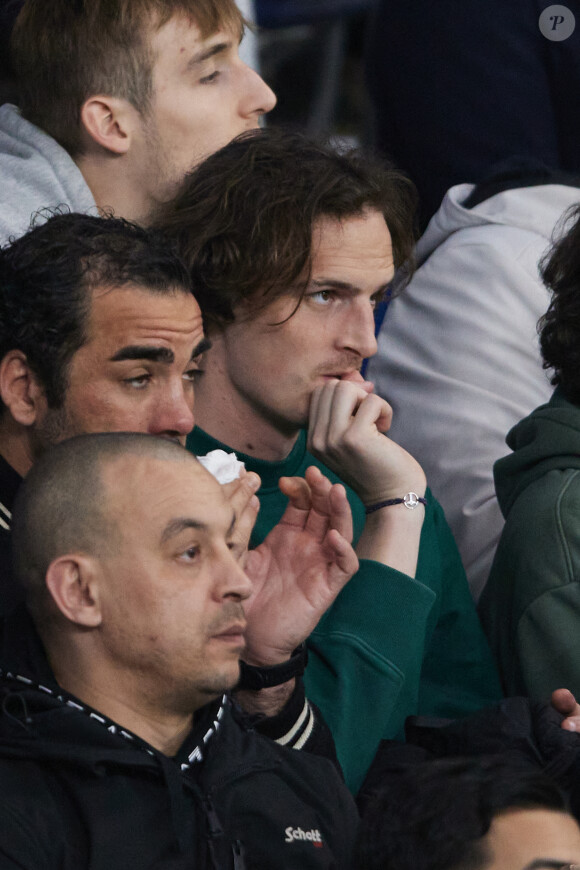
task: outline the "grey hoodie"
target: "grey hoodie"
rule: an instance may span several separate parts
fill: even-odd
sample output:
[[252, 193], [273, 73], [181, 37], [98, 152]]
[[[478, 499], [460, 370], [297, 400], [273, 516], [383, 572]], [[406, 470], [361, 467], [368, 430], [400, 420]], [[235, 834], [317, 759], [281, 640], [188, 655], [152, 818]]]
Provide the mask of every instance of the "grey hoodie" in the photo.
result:
[[473, 595], [477, 598], [486, 581], [503, 522], [493, 491], [492, 463], [505, 454], [505, 434], [516, 422], [550, 397], [552, 389], [542, 367], [535, 325], [548, 306], [549, 295], [538, 274], [538, 261], [547, 250], [554, 230], [563, 213], [580, 198], [579, 188], [560, 184], [542, 184], [503, 191], [469, 209], [464, 204], [474, 187], [460, 184], [449, 191], [417, 247], [419, 267], [408, 288], [390, 304], [379, 335], [377, 356], [369, 364], [367, 375], [393, 407], [393, 422], [389, 435], [421, 462], [434, 495], [441, 503], [459, 548]]
[[73, 211], [86, 212], [96, 208], [94, 198], [79, 169], [66, 151], [52, 138], [22, 117], [17, 107], [5, 103], [0, 108], [0, 244], [4, 245], [11, 237], [16, 238], [27, 231], [33, 215], [40, 209], [66, 205]]

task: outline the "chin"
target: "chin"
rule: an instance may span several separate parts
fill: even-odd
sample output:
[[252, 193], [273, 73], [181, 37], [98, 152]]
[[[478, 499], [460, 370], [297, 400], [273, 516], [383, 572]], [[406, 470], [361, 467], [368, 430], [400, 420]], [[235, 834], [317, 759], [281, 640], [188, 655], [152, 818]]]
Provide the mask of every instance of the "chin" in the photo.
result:
[[210, 695], [215, 696], [222, 694], [227, 691], [233, 690], [239, 681], [240, 673], [239, 659], [235, 659], [237, 660], [229, 666], [225, 665], [216, 669], [213, 675], [208, 675], [206, 679], [199, 686], [200, 690]]

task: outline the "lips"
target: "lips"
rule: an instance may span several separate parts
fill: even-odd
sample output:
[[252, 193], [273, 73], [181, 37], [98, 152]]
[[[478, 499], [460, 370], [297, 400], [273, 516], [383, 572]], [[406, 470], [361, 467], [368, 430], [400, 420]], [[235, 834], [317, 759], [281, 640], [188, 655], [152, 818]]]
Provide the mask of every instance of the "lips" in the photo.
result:
[[246, 622], [242, 623], [235, 623], [212, 635], [212, 638], [227, 640], [228, 638], [235, 639], [243, 638], [246, 628]]
[[342, 380], [357, 383], [365, 383], [364, 379], [358, 370], [354, 371], [350, 371], [338, 376], [340, 380]]
[[334, 379], [351, 381], [358, 382], [362, 381], [363, 379], [359, 372], [350, 370], [345, 372], [340, 372], [324, 373], [322, 376], [327, 379]]

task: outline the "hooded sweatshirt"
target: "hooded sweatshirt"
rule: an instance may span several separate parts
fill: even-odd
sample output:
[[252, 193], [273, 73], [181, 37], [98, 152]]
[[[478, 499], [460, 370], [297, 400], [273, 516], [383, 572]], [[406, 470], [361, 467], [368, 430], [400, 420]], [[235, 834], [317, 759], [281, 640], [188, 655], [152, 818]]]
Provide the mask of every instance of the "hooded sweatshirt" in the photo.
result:
[[17, 107], [5, 103], [0, 108], [0, 245], [6, 244], [11, 237], [16, 238], [24, 234], [29, 227], [32, 217], [41, 209], [66, 205], [71, 211], [84, 213], [96, 209], [94, 198], [81, 172], [68, 153], [51, 137], [22, 117]]
[[4, 870], [148, 870], [174, 870], [204, 868], [243, 870], [270, 868], [349, 868], [356, 830], [356, 814], [350, 797], [334, 766], [327, 760], [285, 748], [252, 732], [226, 695], [198, 711], [191, 731], [175, 758], [167, 757], [137, 736], [65, 692], [56, 683], [39, 640], [24, 610], [6, 619], [0, 655], [0, 867]]
[[420, 461], [434, 495], [441, 503], [459, 549], [474, 598], [478, 598], [487, 579], [503, 523], [493, 487], [493, 463], [505, 453], [505, 434], [519, 420], [550, 397], [552, 390], [541, 362], [535, 323], [548, 307], [549, 295], [538, 275], [538, 261], [548, 248], [555, 227], [565, 210], [580, 199], [577, 186], [550, 183], [504, 190], [469, 208], [464, 204], [475, 188], [467, 183], [450, 188], [417, 247], [418, 269], [407, 288], [390, 304], [379, 334], [377, 355], [370, 361], [367, 376], [394, 408], [390, 436]]
[[549, 402], [539, 407], [510, 431], [506, 441], [514, 452], [496, 463], [494, 470], [498, 500], [506, 521], [487, 586], [480, 602], [481, 615], [500, 668], [507, 693], [546, 698], [555, 688], [566, 687], [579, 697], [580, 690], [580, 408], [566, 400], [558, 388]]

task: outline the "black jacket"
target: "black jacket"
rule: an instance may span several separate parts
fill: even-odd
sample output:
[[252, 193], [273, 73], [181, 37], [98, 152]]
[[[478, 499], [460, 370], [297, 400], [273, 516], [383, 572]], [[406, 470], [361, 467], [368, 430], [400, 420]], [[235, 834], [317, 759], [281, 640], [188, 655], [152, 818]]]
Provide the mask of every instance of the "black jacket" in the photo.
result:
[[56, 684], [39, 641], [27, 616], [21, 612], [5, 621], [0, 677], [0, 865], [3, 870], [83, 870], [128, 870], [204, 868], [259, 870], [349, 867], [357, 826], [354, 804], [332, 763], [316, 756], [282, 747], [252, 731], [227, 696], [199, 711], [192, 731], [175, 758], [168, 758], [136, 736], [123, 731], [118, 725], [64, 693]]
[[383, 740], [356, 801], [363, 813], [376, 790], [381, 788], [382, 783], [418, 764], [428, 763], [433, 758], [499, 756], [519, 767], [542, 772], [553, 779], [566, 796], [572, 812], [580, 822], [580, 741], [578, 733], [562, 729], [561, 724], [564, 717], [548, 703], [521, 697], [513, 697], [459, 720], [454, 721], [424, 717], [409, 717], [406, 722], [406, 744]]
[[22, 587], [15, 580], [12, 569], [10, 541], [10, 529], [13, 507], [17, 492], [22, 479], [12, 467], [0, 455], [0, 617], [12, 611], [24, 598]]

